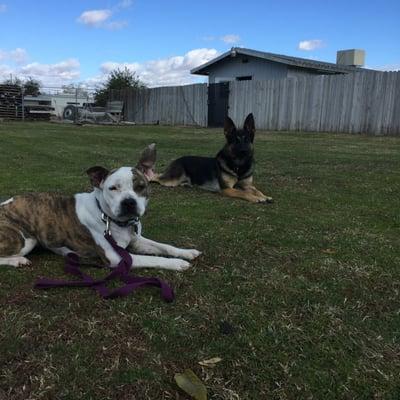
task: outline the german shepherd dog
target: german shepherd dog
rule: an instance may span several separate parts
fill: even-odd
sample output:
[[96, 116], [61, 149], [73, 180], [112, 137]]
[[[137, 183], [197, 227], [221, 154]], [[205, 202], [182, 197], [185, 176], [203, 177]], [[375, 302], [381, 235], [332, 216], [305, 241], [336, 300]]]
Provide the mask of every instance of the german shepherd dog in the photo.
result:
[[162, 174], [154, 174], [151, 180], [159, 183], [164, 186], [173, 187], [181, 185], [198, 186], [204, 189], [220, 193], [225, 196], [243, 199], [253, 203], [272, 202], [272, 198], [265, 195], [254, 186], [253, 182], [254, 160], [254, 152], [253, 145], [255, 133], [255, 126], [253, 114], [249, 114], [245, 120], [243, 129], [238, 129], [230, 118], [226, 117], [224, 125], [224, 131], [226, 139], [225, 145], [219, 152], [216, 157], [185, 156], [173, 161]]

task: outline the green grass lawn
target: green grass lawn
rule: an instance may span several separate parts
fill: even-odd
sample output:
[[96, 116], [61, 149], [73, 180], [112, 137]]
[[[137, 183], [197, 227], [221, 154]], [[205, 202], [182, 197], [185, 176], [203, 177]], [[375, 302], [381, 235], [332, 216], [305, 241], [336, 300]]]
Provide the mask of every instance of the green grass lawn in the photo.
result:
[[[153, 185], [147, 216], [143, 218], [145, 236], [179, 246], [199, 248], [204, 253], [187, 272], [179, 273], [140, 269], [140, 274], [162, 277], [175, 287], [176, 299], [172, 304], [163, 303], [156, 289], [144, 289], [127, 298], [105, 301], [88, 289], [57, 289], [45, 292], [31, 289], [37, 276], [62, 277], [63, 259], [44, 250], [35, 250], [30, 256], [32, 268], [0, 267], [0, 399], [188, 399], [174, 384], [174, 374], [190, 367], [204, 381], [211, 399], [400, 399], [400, 139], [324, 134], [297, 134], [258, 132], [256, 136], [256, 185], [265, 193], [275, 198], [273, 205], [256, 205], [191, 188], [170, 189]], [[222, 130], [150, 126], [119, 127], [65, 126], [41, 123], [2, 123], [0, 127], [0, 198], [35, 191], [59, 191], [71, 194], [90, 189], [84, 170], [93, 165], [111, 166], [134, 165], [142, 148], [153, 141], [158, 145], [158, 169], [162, 169], [172, 158], [187, 154], [213, 156], [223, 144]], [[214, 369], [202, 367], [197, 362], [212, 357], [222, 357]]]

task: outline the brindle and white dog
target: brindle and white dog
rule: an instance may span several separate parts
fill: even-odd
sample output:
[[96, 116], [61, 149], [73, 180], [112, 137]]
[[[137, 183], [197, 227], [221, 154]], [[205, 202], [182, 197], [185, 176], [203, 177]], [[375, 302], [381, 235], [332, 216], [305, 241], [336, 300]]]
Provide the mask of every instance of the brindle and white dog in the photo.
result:
[[31, 263], [25, 256], [38, 244], [54, 252], [63, 256], [71, 252], [78, 254], [85, 262], [102, 262], [105, 266], [115, 267], [121, 259], [104, 237], [105, 225], [103, 213], [109, 217], [111, 234], [118, 245], [129, 250], [132, 256], [133, 267], [161, 268], [170, 270], [181, 271], [191, 266], [187, 260], [192, 260], [201, 254], [196, 249], [182, 249], [150, 240], [142, 237], [140, 221], [136, 234], [133, 223], [144, 214], [148, 201], [148, 180], [145, 174], [152, 169], [154, 162], [154, 145], [150, 145], [148, 149], [144, 151], [136, 168], [123, 167], [110, 171], [102, 167], [92, 167], [87, 171], [94, 189], [89, 193], [79, 193], [71, 197], [58, 194], [41, 193], [16, 196], [0, 204], [0, 265], [22, 266]]

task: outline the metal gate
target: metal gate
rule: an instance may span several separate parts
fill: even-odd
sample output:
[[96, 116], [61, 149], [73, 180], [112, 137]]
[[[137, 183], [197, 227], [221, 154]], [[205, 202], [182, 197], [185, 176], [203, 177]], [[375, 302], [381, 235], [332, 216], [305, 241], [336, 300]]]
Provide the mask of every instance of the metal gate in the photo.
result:
[[229, 104], [229, 82], [219, 83], [209, 84], [208, 89], [208, 127], [223, 127], [225, 118], [228, 114]]

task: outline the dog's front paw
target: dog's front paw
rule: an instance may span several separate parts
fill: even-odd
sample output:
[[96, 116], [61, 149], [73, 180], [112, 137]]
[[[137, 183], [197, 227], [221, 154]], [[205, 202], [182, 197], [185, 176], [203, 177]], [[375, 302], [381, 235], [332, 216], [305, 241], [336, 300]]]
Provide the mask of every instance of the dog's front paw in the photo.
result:
[[199, 256], [200, 254], [201, 256], [201, 252], [195, 249], [184, 249], [186, 250], [182, 250], [179, 256], [180, 257], [187, 260], [193, 260]]
[[259, 202], [268, 203], [272, 203], [274, 202], [273, 198], [268, 196], [264, 196], [264, 198]]
[[262, 192], [258, 192], [257, 194], [256, 192], [256, 197], [258, 198], [258, 202], [263, 203], [273, 203], [273, 198], [269, 196], [264, 195]]
[[188, 262], [184, 260], [178, 259], [171, 259], [172, 263], [170, 270], [171, 269], [177, 271], [184, 271], [190, 268], [191, 264]]
[[260, 203], [265, 201], [260, 197], [253, 194], [248, 194], [245, 199], [250, 202], [253, 203]]
[[260, 192], [260, 194], [256, 195], [257, 199], [257, 201], [255, 202], [262, 203], [273, 203], [273, 198], [265, 195]]
[[30, 260], [24, 257], [20, 256], [18, 257], [12, 257], [8, 259], [8, 264], [15, 267], [27, 266], [31, 266], [32, 264]]

